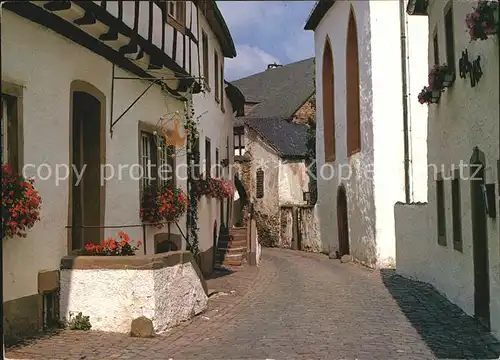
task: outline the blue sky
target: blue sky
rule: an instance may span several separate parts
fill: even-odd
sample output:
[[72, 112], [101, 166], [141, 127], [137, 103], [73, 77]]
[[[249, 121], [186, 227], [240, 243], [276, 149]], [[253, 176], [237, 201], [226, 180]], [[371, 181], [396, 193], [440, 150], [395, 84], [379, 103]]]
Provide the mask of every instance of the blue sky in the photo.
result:
[[231, 81], [266, 70], [267, 64], [275, 62], [285, 64], [308, 58], [314, 56], [314, 39], [313, 32], [302, 30], [310, 12], [314, 6], [315, 1], [216, 1], [229, 28], [235, 44], [238, 55], [235, 59], [226, 59], [225, 66], [225, 76], [227, 80]]

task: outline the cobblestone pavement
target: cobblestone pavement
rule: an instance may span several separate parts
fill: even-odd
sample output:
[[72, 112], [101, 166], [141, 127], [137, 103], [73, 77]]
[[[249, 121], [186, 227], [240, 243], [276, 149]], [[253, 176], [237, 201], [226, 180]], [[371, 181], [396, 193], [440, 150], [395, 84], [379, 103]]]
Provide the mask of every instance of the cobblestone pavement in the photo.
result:
[[399, 277], [389, 270], [380, 272], [365, 269], [353, 264], [342, 264], [323, 255], [265, 248], [263, 262], [260, 268], [247, 268], [234, 274], [209, 281], [209, 288], [223, 291], [229, 295], [217, 294], [211, 297], [209, 310], [191, 322], [164, 336], [159, 336], [154, 339], [133, 339], [126, 336], [92, 332], [84, 333], [65, 331], [60, 335], [37, 341], [27, 346], [9, 351], [6, 357], [20, 359], [86, 360], [95, 359], [144, 359], [153, 360], [208, 359], [234, 360], [241, 359], [326, 359], [367, 359], [499, 359], [500, 343], [476, 325], [473, 320], [427, 285]]

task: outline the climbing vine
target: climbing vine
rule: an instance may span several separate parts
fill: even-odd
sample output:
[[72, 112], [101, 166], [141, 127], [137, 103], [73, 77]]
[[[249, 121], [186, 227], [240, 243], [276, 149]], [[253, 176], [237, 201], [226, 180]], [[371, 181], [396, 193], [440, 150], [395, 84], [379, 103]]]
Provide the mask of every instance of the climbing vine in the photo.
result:
[[188, 227], [188, 238], [190, 238], [190, 249], [196, 259], [199, 254], [199, 240], [198, 233], [199, 229], [198, 224], [198, 204], [199, 198], [196, 193], [196, 189], [193, 185], [196, 180], [197, 169], [200, 163], [199, 138], [198, 124], [199, 117], [195, 117], [195, 113], [192, 96], [185, 102], [185, 116], [186, 120], [184, 126], [187, 139], [186, 147], [188, 170], [187, 178], [188, 198], [187, 223]]
[[309, 118], [308, 125], [306, 145], [306, 165], [308, 166], [309, 188], [311, 203], [316, 205], [317, 197], [317, 177], [316, 154], [316, 126], [315, 121], [311, 118]]

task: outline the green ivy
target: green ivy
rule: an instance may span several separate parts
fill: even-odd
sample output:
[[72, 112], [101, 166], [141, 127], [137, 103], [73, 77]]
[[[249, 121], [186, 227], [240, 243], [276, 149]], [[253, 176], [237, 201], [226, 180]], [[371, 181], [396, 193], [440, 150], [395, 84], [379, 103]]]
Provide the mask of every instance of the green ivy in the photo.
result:
[[308, 172], [309, 180], [309, 188], [311, 203], [316, 205], [317, 197], [317, 177], [316, 154], [316, 125], [314, 120], [311, 117], [309, 120], [309, 126], [307, 131], [306, 150], [306, 164], [309, 170]]
[[185, 115], [186, 117], [185, 128], [187, 139], [187, 145], [186, 143], [188, 170], [187, 178], [188, 200], [187, 223], [188, 226], [187, 233], [189, 248], [195, 258], [197, 258], [199, 254], [199, 238], [198, 234], [199, 230], [198, 223], [198, 203], [199, 199], [196, 193], [196, 187], [193, 186], [196, 180], [192, 176], [197, 173], [196, 170], [200, 163], [199, 141], [198, 120], [195, 116], [195, 113], [192, 99], [189, 99], [186, 103]]

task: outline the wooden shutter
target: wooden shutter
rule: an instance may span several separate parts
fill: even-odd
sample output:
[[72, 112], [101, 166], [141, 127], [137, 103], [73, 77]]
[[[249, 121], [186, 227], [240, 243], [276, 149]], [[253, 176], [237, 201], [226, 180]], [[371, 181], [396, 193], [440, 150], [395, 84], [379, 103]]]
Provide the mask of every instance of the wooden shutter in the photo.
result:
[[259, 198], [263, 198], [264, 196], [264, 172], [262, 169], [258, 169], [256, 173], [256, 197]]

